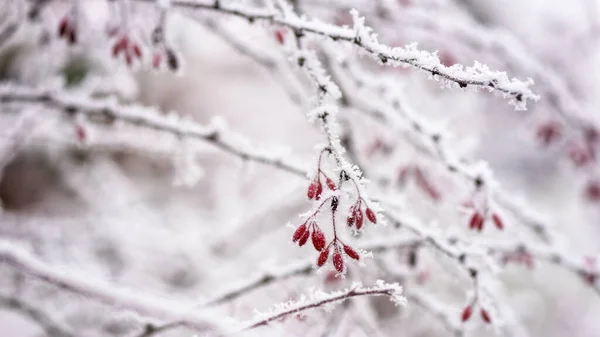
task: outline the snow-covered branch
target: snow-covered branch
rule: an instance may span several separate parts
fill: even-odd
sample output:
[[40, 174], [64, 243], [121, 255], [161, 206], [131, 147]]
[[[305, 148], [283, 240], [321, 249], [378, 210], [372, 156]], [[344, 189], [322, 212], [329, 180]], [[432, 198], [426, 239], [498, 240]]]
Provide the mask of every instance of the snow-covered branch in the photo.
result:
[[273, 321], [292, 314], [302, 313], [307, 310], [317, 308], [323, 308], [326, 310], [330, 310], [332, 304], [346, 300], [354, 297], [365, 296], [388, 296], [393, 303], [397, 305], [405, 305], [406, 301], [402, 294], [402, 288], [397, 284], [387, 284], [379, 279], [373, 287], [365, 287], [358, 283], [347, 289], [330, 293], [326, 293], [314, 290], [307, 296], [302, 296], [299, 300], [286, 302], [281, 304], [267, 312], [255, 314], [255, 318], [243, 324], [241, 329], [246, 330], [255, 328], [266, 325]]
[[31, 88], [9, 84], [0, 85], [0, 103], [10, 103], [39, 105], [56, 109], [70, 115], [83, 114], [92, 119], [97, 118], [103, 119], [106, 124], [117, 120], [131, 124], [172, 134], [176, 136], [201, 140], [213, 145], [221, 150], [232, 154], [244, 160], [249, 160], [270, 165], [288, 171], [297, 175], [305, 175], [306, 170], [302, 169], [303, 164], [285, 154], [278, 154], [273, 151], [258, 150], [246, 141], [231, 133], [227, 132], [224, 126], [215, 125], [206, 127], [174, 115], [165, 115], [154, 109], [120, 105], [116, 101], [107, 99], [99, 100], [92, 100], [87, 97], [71, 92], [67, 93], [58, 91]]
[[[449, 67], [444, 66], [436, 55], [417, 49], [415, 43], [404, 47], [391, 48], [378, 42], [377, 38], [370, 29], [364, 25], [364, 18], [359, 17], [359, 13], [353, 10], [354, 25], [352, 29], [333, 25], [314, 20], [302, 19], [294, 15], [283, 15], [274, 9], [243, 6], [237, 3], [229, 3], [219, 0], [205, 1], [177, 0], [170, 3], [174, 7], [198, 10], [210, 10], [247, 19], [251, 22], [258, 21], [265, 21], [273, 24], [287, 27], [299, 35], [310, 33], [326, 37], [336, 41], [344, 41], [352, 43], [373, 59], [385, 65], [411, 67], [427, 72], [434, 79], [440, 81], [441, 85], [461, 88], [476, 87], [499, 93], [506, 98], [510, 98], [510, 103], [520, 110], [526, 109], [528, 99], [536, 101], [540, 98], [528, 88], [534, 82], [530, 80], [524, 82], [516, 79], [509, 79], [504, 72], [492, 71], [486, 66], [476, 62], [472, 67], [464, 67], [460, 65]], [[140, 2], [154, 2], [154, 0], [136, 0]]]
[[80, 334], [76, 334], [70, 331], [70, 329], [64, 326], [45, 312], [31, 305], [16, 297], [10, 297], [0, 296], [0, 307], [4, 307], [4, 309], [10, 310], [22, 315], [35, 322], [38, 326], [42, 328], [48, 336], [65, 337], [72, 337], [81, 336]]
[[52, 285], [89, 298], [105, 304], [132, 311], [138, 314], [156, 319], [168, 321], [180, 321], [185, 326], [201, 331], [224, 332], [228, 330], [220, 318], [206, 312], [199, 313], [191, 310], [192, 306], [181, 303], [176, 303], [165, 298], [158, 298], [149, 296], [142, 293], [121, 288], [115, 285], [96, 280], [92, 281], [87, 277], [80, 275], [65, 268], [58, 268], [42, 261], [21, 247], [3, 239], [0, 243], [0, 262], [12, 267], [21, 272], [46, 282]]

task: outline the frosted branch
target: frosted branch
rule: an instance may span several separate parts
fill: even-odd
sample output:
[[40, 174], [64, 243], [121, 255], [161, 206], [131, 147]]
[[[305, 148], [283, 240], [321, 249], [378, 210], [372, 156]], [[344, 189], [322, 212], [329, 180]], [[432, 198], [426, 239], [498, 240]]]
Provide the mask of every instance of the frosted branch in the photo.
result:
[[[315, 20], [301, 19], [294, 15], [284, 15], [273, 9], [242, 6], [238, 3], [228, 3], [220, 0], [203, 1], [180, 0], [171, 2], [171, 6], [195, 10], [210, 10], [247, 19], [251, 22], [258, 21], [265, 21], [270, 23], [287, 27], [298, 34], [310, 33], [330, 38], [335, 41], [344, 41], [352, 43], [373, 59], [385, 65], [411, 67], [427, 72], [434, 79], [440, 81], [442, 86], [448, 86], [464, 88], [469, 86], [483, 88], [489, 91], [496, 91], [506, 98], [510, 98], [509, 103], [519, 110], [524, 110], [528, 100], [536, 101], [540, 98], [528, 88], [534, 83], [531, 79], [525, 82], [514, 79], [510, 80], [504, 72], [492, 71], [486, 66], [478, 63], [466, 68], [460, 65], [449, 67], [444, 66], [436, 55], [428, 52], [418, 50], [414, 43], [403, 48], [397, 47], [391, 48], [378, 42], [376, 37], [369, 28], [364, 25], [364, 18], [359, 17], [359, 13], [353, 10], [354, 25], [352, 29], [329, 24]], [[152, 0], [136, 0], [140, 2], [155, 2]]]
[[303, 296], [297, 301], [291, 301], [281, 304], [268, 312], [255, 314], [256, 318], [243, 324], [241, 330], [247, 330], [262, 326], [281, 318], [292, 314], [301, 313], [307, 310], [321, 307], [328, 311], [333, 303], [344, 301], [353, 297], [366, 296], [388, 296], [392, 302], [398, 305], [405, 305], [406, 301], [404, 297], [401, 296], [402, 292], [402, 288], [397, 284], [387, 284], [382, 281], [377, 281], [374, 287], [364, 287], [358, 283], [348, 289], [331, 293], [324, 293], [320, 291], [313, 291], [307, 296]]
[[167, 299], [151, 297], [140, 293], [120, 288], [114, 285], [96, 281], [91, 281], [87, 278], [65, 269], [59, 269], [54, 266], [50, 266], [19, 246], [6, 241], [0, 241], [0, 262], [10, 266], [26, 274], [68, 291], [81, 295], [105, 304], [136, 312], [141, 315], [168, 321], [180, 321], [186, 326], [199, 331], [227, 331], [226, 327], [222, 324], [220, 319], [207, 313], [199, 313], [186, 309], [185, 303], [174, 303]]
[[4, 307], [5, 309], [14, 311], [24, 316], [33, 321], [45, 331], [48, 336], [65, 337], [74, 337], [82, 335], [72, 333], [69, 329], [61, 324], [44, 312], [15, 297], [10, 297], [0, 296], [0, 306]]

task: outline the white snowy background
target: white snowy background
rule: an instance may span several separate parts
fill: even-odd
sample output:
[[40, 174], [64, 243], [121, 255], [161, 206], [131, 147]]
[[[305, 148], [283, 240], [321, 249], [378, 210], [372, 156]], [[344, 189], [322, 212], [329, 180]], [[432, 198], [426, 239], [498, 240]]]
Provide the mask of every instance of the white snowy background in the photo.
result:
[[[291, 242], [292, 228], [300, 224], [299, 214], [311, 208], [305, 194], [309, 181], [265, 165], [242, 160], [204, 143], [127, 125], [103, 126], [81, 119], [87, 136], [85, 144], [78, 143], [74, 124], [34, 106], [25, 112], [0, 104], [2, 150], [0, 237], [29, 249], [45, 261], [90, 280], [101, 280], [134, 290], [187, 303], [201, 303], [235, 282], [254, 277], [264, 268], [285, 265], [302, 258], [317, 258], [312, 248], [298, 248]], [[380, 42], [395, 46], [418, 42], [418, 47], [470, 66], [475, 60], [520, 79], [534, 78], [532, 89], [542, 99], [528, 103], [528, 111], [515, 111], [505, 100], [490, 93], [441, 88], [420, 71], [399, 68], [382, 71], [392, 89], [401, 89], [421, 118], [450, 132], [452, 148], [469, 158], [486, 160], [504, 190], [540, 213], [575, 257], [600, 255], [600, 203], [587, 200], [582, 191], [597, 172], [573, 167], [560, 146], [543, 147], [535, 136], [538, 125], [558, 114], [543, 91], [546, 84], [524, 65], [511, 63], [488, 37], [515, 39], [535, 62], [557, 74], [587, 120], [599, 123], [600, 88], [596, 82], [600, 72], [600, 2], [592, 0], [426, 0], [392, 1], [401, 17], [392, 29], [362, 11], [376, 1], [348, 0], [299, 0], [300, 6], [307, 15], [334, 23], [334, 14], [356, 7], [380, 36]], [[70, 2], [59, 1], [47, 7], [40, 23], [23, 22], [9, 40], [0, 45], [0, 80], [27, 85], [55, 85], [64, 75], [65, 64], [84, 63], [88, 73], [80, 86], [106, 87], [119, 93], [121, 102], [136, 103], [185, 116], [203, 124], [220, 123], [248, 138], [255, 144], [293, 153], [312, 168], [315, 161], [315, 146], [325, 140], [319, 129], [306, 121], [307, 109], [295, 103], [271, 74], [206, 27], [177, 13], [169, 17], [168, 37], [184, 64], [179, 74], [138, 67], [132, 69], [110, 57], [110, 44], [92, 35], [99, 31], [82, 29], [80, 42], [72, 47], [56, 37], [56, 26]], [[594, 337], [600, 335], [600, 295], [573, 273], [546, 262], [536, 261], [533, 271], [521, 265], [508, 266], [498, 277], [502, 301], [520, 329], [499, 332], [475, 319], [466, 322], [466, 336], [548, 336]], [[411, 304], [397, 309], [377, 297], [353, 299], [346, 312], [311, 310], [303, 321], [292, 317], [256, 331], [263, 336], [452, 336], [434, 317]], [[389, 156], [364, 154], [377, 137], [394, 142], [399, 135], [383, 129], [349, 109], [342, 108], [340, 114], [345, 116], [367, 173], [394, 180], [402, 163], [415, 162], [425, 166], [441, 192], [441, 202], [432, 204], [424, 193], [410, 183], [397, 200], [409, 214], [441, 228], [467, 228], [468, 217], [454, 211], [466, 193], [451, 183], [445, 170], [420, 157], [404, 142]], [[0, 262], [0, 290], [3, 297], [15, 294], [48, 314], [79, 336], [138, 336], [142, 327], [132, 313], [66, 292], [19, 273]], [[244, 320], [279, 303], [308, 292], [311, 286], [333, 292], [358, 280], [368, 286], [380, 277], [373, 259], [366, 259], [364, 269], [354, 265], [345, 280], [326, 283], [330, 265], [320, 272], [281, 281], [217, 307], [220, 316]], [[457, 319], [467, 300], [468, 285], [450, 263], [437, 261], [438, 255], [424, 255], [417, 268], [430, 277], [421, 288], [450, 307], [446, 310]], [[291, 65], [268, 25], [215, 16], [216, 22], [242, 40], [275, 56], [285, 68]], [[52, 335], [5, 303], [0, 303], [0, 337], [28, 337]], [[110, 19], [104, 1], [81, 0], [83, 26], [96, 27]], [[524, 229], [508, 216], [505, 233], [486, 228], [484, 234], [465, 234], [472, 239], [491, 238], [516, 239]], [[459, 29], [482, 33], [491, 45], [469, 46]], [[2, 1], [0, 27], [15, 17], [15, 3]], [[142, 28], [154, 19], [153, 14], [135, 13]], [[163, 336], [193, 336], [194, 330], [174, 329]], [[369, 229], [371, 237], [383, 237], [392, 231], [380, 227]], [[405, 251], [390, 255], [405, 265]], [[423, 22], [439, 23], [440, 27], [427, 27]], [[304, 89], [303, 99], [310, 99], [311, 91]], [[20, 138], [16, 149], [12, 146], [14, 137]]]

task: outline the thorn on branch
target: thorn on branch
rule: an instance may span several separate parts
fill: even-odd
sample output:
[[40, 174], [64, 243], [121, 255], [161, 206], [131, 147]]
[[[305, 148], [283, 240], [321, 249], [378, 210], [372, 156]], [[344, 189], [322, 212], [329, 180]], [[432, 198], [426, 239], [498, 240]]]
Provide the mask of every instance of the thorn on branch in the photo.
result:
[[382, 63], [385, 63], [383, 64], [387, 63], [388, 59], [385, 55], [381, 54], [379, 54], [379, 57]]
[[304, 66], [306, 60], [305, 57], [299, 57], [297, 61], [299, 66], [302, 67], [303, 67], [303, 64]]
[[465, 88], [467, 87], [467, 83], [464, 81], [461, 80], [457, 81], [457, 82], [460, 88]]

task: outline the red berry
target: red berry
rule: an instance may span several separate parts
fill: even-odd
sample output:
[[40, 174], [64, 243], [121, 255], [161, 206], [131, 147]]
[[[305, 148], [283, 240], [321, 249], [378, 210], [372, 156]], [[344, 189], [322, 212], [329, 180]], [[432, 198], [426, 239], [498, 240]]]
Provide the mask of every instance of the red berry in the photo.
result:
[[600, 199], [600, 183], [597, 181], [592, 181], [587, 184], [585, 191], [585, 194], [588, 200], [591, 201], [599, 201]]
[[353, 205], [349, 210], [350, 214], [347, 218], [347, 225], [350, 227], [354, 224], [355, 220], [355, 209]]
[[321, 196], [323, 189], [322, 183], [319, 181], [317, 181], [315, 197], [316, 200], [319, 200]]
[[339, 251], [340, 250], [336, 248], [336, 249], [333, 256], [333, 264], [336, 270], [340, 273], [342, 273], [344, 270], [344, 263], [343, 258]]
[[63, 37], [67, 32], [69, 24], [68, 20], [66, 17], [62, 19], [61, 20], [59, 23], [58, 35], [61, 37]]
[[375, 224], [376, 222], [376, 216], [374, 212], [369, 208], [367, 208], [365, 212], [366, 212], [366, 215], [369, 221]]
[[573, 162], [574, 162], [575, 166], [580, 167], [584, 166], [590, 162], [593, 158], [593, 156], [588, 149], [582, 146], [579, 146], [575, 145], [570, 148], [569, 152], [569, 156]]
[[322, 266], [324, 265], [328, 258], [329, 252], [328, 248], [327, 250], [323, 250], [319, 255], [317, 262], [317, 266], [321, 267]]
[[485, 309], [481, 309], [480, 313], [483, 320], [486, 324], [489, 324], [491, 321], [491, 319], [488, 313]]
[[112, 51], [112, 55], [113, 57], [117, 57], [121, 49], [120, 49], [119, 45], [115, 43], [113, 46]]
[[334, 182], [329, 178], [327, 178], [326, 183], [329, 189], [331, 190], [335, 190], [336, 188], [336, 186]]
[[297, 228], [293, 235], [293, 242], [295, 242], [302, 238], [306, 230], [306, 224], [303, 224]]
[[561, 134], [561, 126], [557, 121], [552, 121], [546, 123], [539, 126], [536, 133], [537, 138], [539, 138], [543, 144], [547, 146], [560, 138]]
[[501, 230], [504, 228], [504, 224], [502, 220], [499, 216], [499, 215], [495, 213], [491, 215], [494, 223], [499, 230]]
[[479, 212], [475, 212], [471, 217], [469, 223], [469, 229], [474, 229], [478, 230], [481, 225], [482, 228], [483, 222], [483, 218]]
[[71, 45], [76, 43], [77, 41], [77, 36], [75, 30], [72, 29], [68, 31], [68, 41]]
[[363, 222], [363, 214], [359, 207], [356, 209], [355, 210], [355, 218], [356, 226], [357, 230], [360, 230], [362, 226]]
[[78, 140], [82, 142], [84, 142], [85, 141], [87, 137], [87, 133], [84, 127], [80, 125], [76, 125], [76, 135]]
[[346, 245], [344, 245], [344, 251], [347, 255], [353, 259], [358, 260], [359, 260], [359, 254], [352, 248]]
[[317, 251], [322, 251], [325, 246], [326, 241], [324, 233], [315, 225], [315, 228], [312, 234], [312, 240], [314, 247]]
[[471, 316], [472, 312], [472, 305], [471, 307], [470, 305], [465, 308], [464, 309], [461, 316], [461, 320], [464, 322], [468, 320]]
[[140, 46], [138, 44], [134, 44], [132, 48], [135, 55], [138, 59], [142, 57], [142, 52]]
[[316, 182], [314, 182], [310, 184], [307, 191], [307, 196], [309, 200], [311, 200], [315, 197], [317, 189], [317, 186]]
[[277, 29], [275, 32], [275, 36], [279, 44], [283, 44], [284, 42], [285, 34], [285, 30], [283, 29]]
[[303, 246], [308, 240], [310, 236], [310, 230], [306, 230], [298, 242], [299, 246]]
[[597, 277], [597, 275], [588, 272], [584, 272], [586, 273], [583, 273], [583, 277], [586, 283], [590, 285], [594, 285], [596, 281]]

